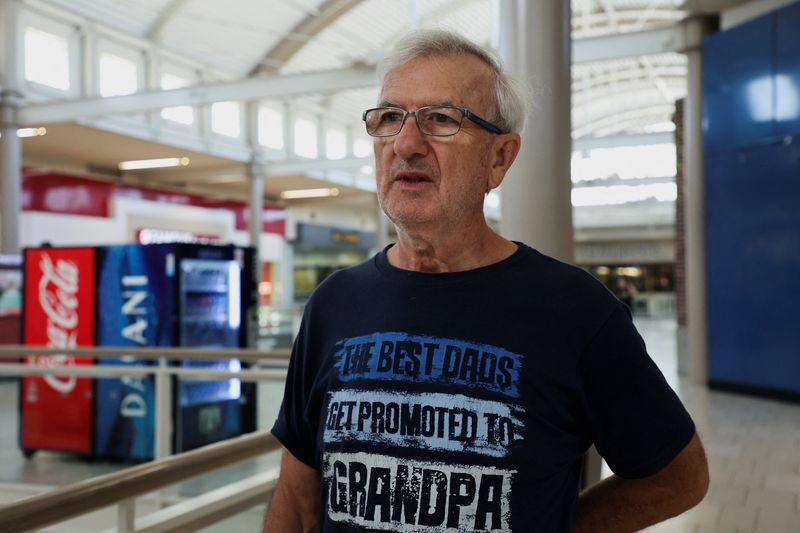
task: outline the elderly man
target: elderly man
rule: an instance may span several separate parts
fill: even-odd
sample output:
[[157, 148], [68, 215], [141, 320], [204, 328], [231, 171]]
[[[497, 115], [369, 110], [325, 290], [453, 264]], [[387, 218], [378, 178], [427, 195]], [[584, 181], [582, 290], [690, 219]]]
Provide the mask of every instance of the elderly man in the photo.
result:
[[[523, 93], [484, 49], [446, 32], [421, 32], [402, 40], [385, 63], [379, 106], [364, 112], [367, 132], [374, 137], [379, 204], [397, 227], [398, 242], [361, 265], [334, 274], [317, 289], [307, 306], [290, 365], [283, 405], [273, 432], [284, 446], [281, 475], [264, 524], [266, 532], [361, 531], [439, 532], [448, 531], [612, 532], [635, 531], [679, 513], [700, 502], [708, 487], [707, 466], [694, 424], [647, 354], [625, 307], [588, 274], [496, 234], [483, 219], [484, 193], [499, 186], [518, 152], [524, 112]], [[579, 495], [582, 456], [593, 443], [616, 474]]]

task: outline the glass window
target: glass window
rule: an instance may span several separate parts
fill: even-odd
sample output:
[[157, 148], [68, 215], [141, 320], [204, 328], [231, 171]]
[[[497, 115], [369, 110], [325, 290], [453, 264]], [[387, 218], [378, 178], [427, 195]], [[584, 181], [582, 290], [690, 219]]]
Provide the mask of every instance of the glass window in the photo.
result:
[[347, 142], [346, 135], [343, 131], [335, 129], [329, 129], [326, 134], [326, 155], [328, 159], [344, 159], [347, 154]]
[[138, 67], [135, 61], [106, 52], [101, 52], [99, 59], [99, 90], [101, 97], [131, 94], [136, 92], [138, 88]]
[[240, 103], [233, 101], [226, 101], [214, 103], [211, 108], [211, 123], [212, 131], [218, 134], [234, 138], [240, 137], [241, 133], [241, 112]]
[[63, 37], [31, 27], [26, 27], [24, 33], [24, 75], [26, 80], [64, 91], [70, 90], [70, 79], [69, 48], [67, 39]]
[[676, 149], [674, 144], [656, 144], [654, 145], [628, 146], [592, 149], [584, 152], [573, 152], [571, 166], [572, 182], [607, 178], [613, 175], [623, 179], [642, 177], [671, 177], [676, 175]]
[[315, 123], [307, 119], [299, 118], [295, 121], [294, 134], [294, 146], [296, 155], [307, 158], [318, 158], [317, 127]]
[[674, 183], [654, 183], [638, 185], [624, 185], [580, 187], [572, 189], [572, 206], [579, 206], [617, 205], [632, 202], [640, 202], [650, 200], [655, 200], [659, 202], [674, 202], [677, 197], [677, 187]]
[[[165, 108], [161, 110], [161, 117], [166, 120], [185, 125], [191, 125], [195, 122], [193, 106], [177, 106]], [[160, 85], [162, 89], [167, 90], [178, 89], [190, 85], [190, 81], [179, 76], [169, 73], [162, 73], [160, 81]]]
[[278, 150], [284, 149], [283, 122], [283, 116], [281, 112], [269, 107], [260, 107], [258, 115], [258, 140], [261, 145]]

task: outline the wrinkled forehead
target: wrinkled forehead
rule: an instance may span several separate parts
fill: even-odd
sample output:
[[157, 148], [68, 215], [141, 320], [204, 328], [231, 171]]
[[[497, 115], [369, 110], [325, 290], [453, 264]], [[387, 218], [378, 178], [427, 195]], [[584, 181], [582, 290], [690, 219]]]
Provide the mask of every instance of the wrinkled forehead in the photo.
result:
[[399, 65], [384, 75], [378, 102], [381, 106], [391, 104], [409, 109], [432, 104], [446, 104], [469, 108], [476, 112], [494, 110], [494, 75], [490, 67], [476, 56], [469, 54], [459, 55], [429, 55], [417, 57]]

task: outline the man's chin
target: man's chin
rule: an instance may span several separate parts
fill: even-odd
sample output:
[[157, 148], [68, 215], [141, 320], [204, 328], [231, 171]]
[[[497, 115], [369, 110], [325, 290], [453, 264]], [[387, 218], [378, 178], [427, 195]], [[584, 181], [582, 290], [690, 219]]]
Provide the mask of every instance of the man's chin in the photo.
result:
[[435, 224], [437, 220], [435, 217], [428, 213], [424, 213], [417, 211], [412, 211], [410, 212], [404, 211], [398, 212], [391, 212], [387, 214], [388, 218], [397, 226], [403, 228], [422, 225]]

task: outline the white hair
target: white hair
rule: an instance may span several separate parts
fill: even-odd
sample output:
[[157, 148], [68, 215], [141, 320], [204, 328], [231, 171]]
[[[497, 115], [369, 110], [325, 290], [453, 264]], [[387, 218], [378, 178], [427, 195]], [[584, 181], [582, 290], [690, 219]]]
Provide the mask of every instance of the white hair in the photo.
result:
[[452, 32], [441, 30], [419, 30], [410, 33], [397, 42], [388, 56], [383, 59], [378, 67], [378, 75], [382, 83], [388, 74], [397, 68], [419, 57], [444, 56], [470, 54], [484, 62], [492, 71], [494, 79], [494, 115], [490, 121], [499, 127], [502, 132], [520, 132], [524, 125], [529, 105], [529, 92], [525, 84], [503, 70], [498, 59], [492, 53], [468, 39]]

